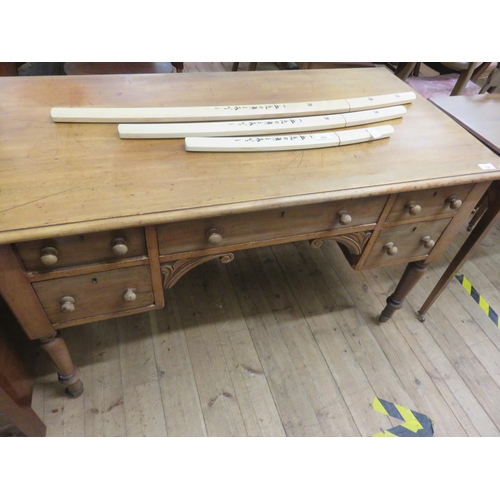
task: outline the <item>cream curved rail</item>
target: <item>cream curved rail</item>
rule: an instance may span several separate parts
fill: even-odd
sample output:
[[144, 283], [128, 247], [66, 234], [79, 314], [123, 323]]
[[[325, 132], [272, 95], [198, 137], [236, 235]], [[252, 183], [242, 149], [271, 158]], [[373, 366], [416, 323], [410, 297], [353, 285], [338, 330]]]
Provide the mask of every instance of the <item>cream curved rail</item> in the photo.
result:
[[411, 103], [417, 96], [412, 92], [402, 92], [390, 94], [334, 100], [290, 103], [275, 103], [189, 107], [131, 107], [127, 108], [77, 107], [73, 108], [55, 107], [51, 109], [51, 116], [54, 122], [109, 123], [185, 122], [214, 121], [220, 121], [236, 119], [255, 119], [309, 116], [342, 113], [380, 108]]
[[341, 146], [387, 138], [394, 132], [394, 128], [388, 124], [383, 126], [373, 127], [318, 134], [308, 134], [277, 136], [258, 136], [229, 138], [225, 137], [185, 137], [185, 145], [186, 151], [199, 152], [264, 152], [294, 150], [323, 148]]
[[305, 117], [281, 118], [262, 120], [219, 122], [174, 123], [162, 124], [157, 123], [143, 124], [119, 124], [118, 130], [121, 139], [159, 139], [182, 138], [194, 136], [212, 137], [219, 136], [232, 137], [236, 136], [293, 133], [318, 131], [370, 124], [400, 118], [406, 113], [406, 109], [403, 105], [377, 109], [341, 114], [335, 114]]

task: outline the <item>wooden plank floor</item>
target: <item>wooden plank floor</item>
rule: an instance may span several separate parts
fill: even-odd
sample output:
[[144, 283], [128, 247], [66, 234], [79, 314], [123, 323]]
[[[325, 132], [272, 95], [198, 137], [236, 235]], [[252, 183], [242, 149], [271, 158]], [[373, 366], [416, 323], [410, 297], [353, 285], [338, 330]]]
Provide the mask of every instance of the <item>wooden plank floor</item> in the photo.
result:
[[[234, 261], [226, 265], [213, 260], [186, 274], [166, 296], [166, 307], [162, 310], [63, 330], [63, 335], [82, 373], [86, 392], [78, 399], [66, 398], [49, 363], [40, 355], [32, 407], [47, 426], [47, 436], [368, 436], [402, 423], [372, 410], [374, 396], [426, 414], [434, 421], [435, 436], [500, 436], [500, 331], [455, 279], [429, 312], [425, 323], [420, 323], [414, 315], [467, 235], [465, 228], [445, 255], [415, 287], [401, 311], [388, 324], [378, 324], [377, 317], [403, 271], [402, 265], [360, 273], [352, 270], [335, 242], [326, 242], [320, 249], [312, 249], [307, 242], [270, 247], [236, 253]], [[500, 313], [500, 227], [496, 227], [461, 271], [495, 310]], [[231, 63], [186, 63], [186, 71], [230, 70]]]
[[[305, 242], [241, 252], [227, 265], [214, 260], [191, 271], [167, 294], [165, 310], [66, 329], [62, 332], [81, 370], [86, 390], [76, 401], [65, 397], [49, 364], [40, 356], [33, 406], [46, 425], [48, 436], [369, 436], [400, 423], [373, 411], [370, 404], [375, 396], [427, 414], [435, 423], [435, 436], [496, 436], [500, 434], [500, 331], [455, 279], [430, 311], [424, 324], [414, 316], [460, 242], [440, 262], [433, 266], [389, 324], [377, 324], [377, 316], [404, 269], [400, 266], [364, 272], [353, 272], [335, 242], [326, 242], [321, 249], [313, 249]], [[500, 311], [500, 294], [497, 287], [498, 244], [500, 228], [494, 230], [462, 271], [496, 311]]]

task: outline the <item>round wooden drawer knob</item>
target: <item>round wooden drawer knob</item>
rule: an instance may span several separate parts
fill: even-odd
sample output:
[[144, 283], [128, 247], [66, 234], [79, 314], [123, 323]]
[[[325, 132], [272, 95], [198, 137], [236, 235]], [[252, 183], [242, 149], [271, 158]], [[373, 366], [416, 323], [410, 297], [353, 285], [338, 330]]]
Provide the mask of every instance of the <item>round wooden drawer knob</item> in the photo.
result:
[[136, 300], [137, 296], [134, 288], [127, 288], [124, 293], [123, 296], [123, 300], [126, 302], [132, 302]]
[[396, 254], [398, 251], [397, 247], [391, 242], [389, 242], [383, 247], [387, 254], [391, 256]]
[[216, 228], [212, 228], [208, 230], [206, 234], [209, 244], [213, 246], [217, 246], [221, 244], [223, 238], [220, 230]]
[[410, 201], [405, 205], [405, 209], [407, 210], [410, 215], [415, 216], [413, 215], [418, 215], [421, 211], [422, 210], [421, 206], [416, 203], [416, 201], [412, 201], [414, 200]]
[[66, 313], [72, 312], [76, 309], [74, 297], [70, 296], [65, 296], [59, 300], [61, 305], [60, 308], [61, 312]]
[[426, 249], [430, 249], [434, 247], [435, 243], [435, 241], [430, 238], [432, 237], [428, 236], [424, 236], [421, 241]]
[[461, 207], [462, 203], [463, 202], [454, 195], [451, 195], [446, 201], [446, 202], [452, 210], [457, 210]]
[[117, 237], [112, 240], [112, 250], [115, 255], [119, 257], [126, 255], [128, 251], [128, 249], [125, 238]]
[[341, 211], [336, 215], [338, 216], [340, 225], [347, 225], [351, 223], [352, 221], [352, 217], [344, 210], [345, 211]]
[[58, 260], [58, 251], [56, 248], [52, 247], [46, 247], [41, 250], [40, 259], [40, 260], [45, 266], [50, 267], [56, 264]]

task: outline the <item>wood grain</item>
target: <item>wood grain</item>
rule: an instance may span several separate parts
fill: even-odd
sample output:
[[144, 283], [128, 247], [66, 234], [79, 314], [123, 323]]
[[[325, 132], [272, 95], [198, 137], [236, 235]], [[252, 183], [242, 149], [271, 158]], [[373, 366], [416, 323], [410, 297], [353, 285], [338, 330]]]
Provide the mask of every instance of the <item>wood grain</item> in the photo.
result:
[[17, 320], [23, 329], [28, 338], [33, 339], [37, 339], [54, 336], [56, 333], [45, 311], [41, 305], [36, 294], [30, 284], [13, 250], [10, 245], [4, 245], [0, 247], [0, 273], [3, 277], [0, 281], [0, 293], [15, 315]]
[[[455, 212], [447, 201], [452, 196], [462, 200], [463, 201], [472, 189], [472, 185], [462, 185], [436, 189], [423, 190], [413, 193], [403, 193], [398, 196], [394, 205], [386, 220], [389, 222], [397, 221], [400, 223], [406, 223], [416, 219], [431, 216], [451, 215]], [[415, 215], [411, 214], [408, 205], [413, 202], [422, 209]]]
[[[157, 227], [160, 255], [164, 256], [183, 252], [191, 252], [197, 250], [207, 250], [215, 248], [208, 240], [207, 233], [211, 228], [217, 228], [222, 236], [221, 243], [215, 247], [230, 247], [240, 244], [247, 245], [261, 240], [268, 243], [283, 237], [290, 237], [297, 238], [304, 234], [306, 238], [313, 233], [345, 229], [351, 231], [356, 227], [376, 223], [388, 197], [381, 196], [361, 200], [347, 200], [336, 202], [315, 204], [301, 207], [294, 207], [243, 214], [238, 214], [215, 218], [200, 219], [163, 225]], [[351, 221], [346, 224], [341, 223], [340, 212], [345, 212], [351, 216]]]
[[182, 141], [119, 141], [115, 126], [108, 124], [54, 124], [50, 118], [50, 108], [57, 106], [81, 107], [91, 102], [93, 106], [184, 106], [229, 105], [235, 102], [298, 101], [337, 99], [409, 91], [409, 87], [382, 68], [303, 71], [186, 73], [169, 75], [125, 75], [48, 77], [41, 80], [27, 78], [0, 79], [0, 110], [2, 195], [0, 199], [0, 243], [23, 241], [48, 237], [87, 233], [134, 226], [304, 203], [425, 188], [428, 183], [447, 185], [466, 184], [480, 178], [486, 180], [496, 178], [499, 173], [483, 171], [476, 164], [495, 162], [496, 157], [452, 120], [419, 96], [407, 107], [407, 113], [390, 140], [321, 150], [263, 153], [248, 158], [246, 153], [192, 155], [185, 152]]
[[[63, 323], [75, 320], [90, 318], [101, 315], [142, 308], [154, 303], [150, 272], [148, 266], [136, 266], [129, 268], [124, 268], [107, 271], [37, 282], [33, 285], [41, 303], [53, 323]], [[61, 299], [66, 296], [74, 297], [75, 303], [75, 308], [73, 312], [62, 312], [61, 307]], [[125, 301], [123, 296], [127, 288], [134, 288], [138, 299], [132, 302]]]
[[[405, 261], [409, 259], [420, 260], [431, 252], [425, 247], [422, 240], [426, 235], [437, 241], [450, 222], [450, 219], [442, 219], [437, 221], [423, 222], [397, 226], [390, 228], [382, 229], [368, 257], [365, 262], [364, 268]], [[397, 253], [389, 253], [384, 247], [389, 243], [393, 243], [397, 249]]]
[[[25, 242], [16, 245], [17, 252], [27, 270], [40, 272], [72, 266], [110, 262], [118, 262], [122, 259], [143, 256], [147, 254], [144, 232], [143, 228], [136, 227], [119, 231], [109, 231], [85, 234], [47, 240]], [[57, 261], [54, 265], [46, 266], [40, 260], [41, 250], [49, 245], [58, 250]], [[118, 256], [113, 252], [112, 245], [113, 240], [118, 237], [123, 239], [126, 245], [126, 253]]]

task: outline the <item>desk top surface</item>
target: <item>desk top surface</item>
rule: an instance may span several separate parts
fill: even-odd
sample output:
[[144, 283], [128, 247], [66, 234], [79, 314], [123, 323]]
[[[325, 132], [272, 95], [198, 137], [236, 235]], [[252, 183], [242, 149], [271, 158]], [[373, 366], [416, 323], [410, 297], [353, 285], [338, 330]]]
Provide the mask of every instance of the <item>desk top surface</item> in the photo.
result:
[[[120, 140], [116, 124], [77, 124], [53, 123], [50, 117], [51, 107], [78, 106], [115, 107], [138, 106], [191, 106], [297, 102], [377, 95], [412, 90], [384, 68], [359, 69], [146, 75], [0, 77], [0, 244], [10, 242], [195, 218], [336, 199], [359, 197], [500, 178], [498, 157], [444, 113], [420, 96], [410, 105], [404, 118], [391, 121], [396, 131], [390, 138], [369, 143], [315, 150], [258, 153], [187, 153], [182, 140]], [[477, 164], [494, 163], [496, 170], [482, 170]]]
[[475, 96], [457, 96], [430, 99], [434, 103], [494, 151], [500, 155], [500, 94], [484, 94]]

